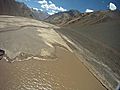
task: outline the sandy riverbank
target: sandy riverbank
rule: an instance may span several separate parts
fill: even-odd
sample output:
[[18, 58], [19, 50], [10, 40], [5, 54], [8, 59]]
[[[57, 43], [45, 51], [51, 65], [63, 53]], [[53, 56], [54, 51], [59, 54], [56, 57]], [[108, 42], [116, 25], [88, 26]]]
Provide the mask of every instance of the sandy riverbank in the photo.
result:
[[4, 61], [5, 60], [0, 61], [0, 90], [106, 90], [96, 78], [92, 75], [78, 59], [74, 54], [67, 51], [61, 48], [57, 48], [56, 50], [56, 54], [58, 58], [54, 61], [53, 61], [49, 59], [44, 61], [40, 60], [31, 60], [20, 62], [8, 63]]
[[[107, 90], [102, 85], [88, 70], [72, 52], [74, 51], [67, 45], [67, 44], [59, 34], [54, 29], [59, 27], [40, 21], [38, 21], [21, 17], [1, 16], [0, 17], [0, 48], [4, 50], [7, 56], [3, 58], [7, 60], [1, 60], [0, 63], [0, 90]], [[8, 60], [13, 60], [13, 63], [9, 63], [5, 61]], [[67, 49], [66, 50], [62, 49], [63, 48]], [[82, 59], [84, 58], [79, 58]]]

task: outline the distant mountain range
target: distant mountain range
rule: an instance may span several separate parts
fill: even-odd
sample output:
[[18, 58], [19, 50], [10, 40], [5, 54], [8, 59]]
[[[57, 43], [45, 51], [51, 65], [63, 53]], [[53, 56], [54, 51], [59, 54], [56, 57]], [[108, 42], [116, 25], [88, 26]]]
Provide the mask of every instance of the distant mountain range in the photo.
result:
[[39, 10], [31, 9], [33, 18], [34, 18], [38, 20], [43, 20], [49, 17], [49, 14], [46, 12], [41, 11]]
[[81, 13], [77, 10], [71, 10], [63, 12], [59, 12], [52, 15], [49, 15], [48, 13], [40, 11], [41, 10], [36, 10], [28, 7], [23, 3], [17, 2], [14, 0], [0, 0], [0, 15], [6, 15], [21, 16], [35, 19], [40, 20], [44, 20], [46, 22], [60, 26], [63, 26], [79, 22], [79, 25], [93, 24], [107, 21], [116, 20], [120, 20], [120, 11], [118, 10], [112, 11], [108, 10], [104, 11], [97, 11], [89, 13]]
[[74, 19], [82, 16], [82, 14], [77, 10], [68, 10], [70, 11], [60, 12], [59, 12], [50, 16], [44, 20], [44, 21], [54, 24], [59, 25], [63, 25], [67, 23], [69, 22], [67, 21], [70, 21]]
[[79, 22], [79, 25], [84, 25], [88, 24], [87, 25], [100, 23], [103, 22], [114, 20], [120, 20], [120, 11], [118, 10], [113, 11], [109, 10], [103, 11], [97, 11], [89, 13], [80, 13], [79, 11], [75, 10], [70, 10], [70, 11], [55, 13], [57, 14], [52, 15], [45, 19], [45, 21], [59, 26], [63, 26]]
[[31, 9], [28, 7], [26, 7], [28, 6], [23, 3], [17, 2], [14, 0], [0, 0], [0, 15], [6, 15], [21, 16], [31, 18], [39, 20], [42, 20], [48, 17], [49, 15], [46, 13], [39, 10], [37, 11], [33, 9]]

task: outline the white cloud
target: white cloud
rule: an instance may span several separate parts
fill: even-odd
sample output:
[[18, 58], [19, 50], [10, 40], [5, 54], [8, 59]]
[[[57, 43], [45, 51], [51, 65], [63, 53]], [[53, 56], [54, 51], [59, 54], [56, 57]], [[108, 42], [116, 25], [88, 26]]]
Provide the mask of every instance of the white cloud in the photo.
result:
[[55, 6], [56, 5], [52, 3], [48, 5], [49, 9], [56, 10], [58, 8]]
[[116, 4], [110, 3], [109, 5], [109, 9], [113, 11], [117, 9], [118, 8], [114, 5]]
[[43, 9], [38, 9], [41, 11], [43, 11]]
[[57, 9], [60, 11], [65, 11], [67, 10], [61, 7]]
[[42, 1], [38, 1], [38, 3], [43, 4], [47, 4], [47, 1], [45, 0], [40, 0]]
[[52, 4], [52, 1], [49, 1], [50, 4]]
[[32, 8], [37, 11], [40, 9], [36, 8]]
[[54, 15], [52, 14], [58, 13], [58, 11], [52, 10], [47, 13], [50, 15]]
[[57, 12], [64, 11], [65, 11], [67, 10], [62, 7], [59, 7], [55, 5], [52, 1], [47, 2], [46, 0], [41, 0], [37, 2], [40, 4], [41, 4], [41, 8], [46, 9], [44, 10], [48, 10], [46, 11], [51, 15]]
[[56, 14], [53, 12], [48, 12], [49, 16], [50, 15]]
[[89, 13], [90, 12], [94, 12], [94, 10], [88, 9], [87, 8], [85, 12]]
[[41, 8], [48, 10], [49, 8], [48, 4], [43, 4], [42, 3]]
[[31, 8], [34, 10], [39, 11], [37, 10], [44, 11], [41, 9], [35, 8]]

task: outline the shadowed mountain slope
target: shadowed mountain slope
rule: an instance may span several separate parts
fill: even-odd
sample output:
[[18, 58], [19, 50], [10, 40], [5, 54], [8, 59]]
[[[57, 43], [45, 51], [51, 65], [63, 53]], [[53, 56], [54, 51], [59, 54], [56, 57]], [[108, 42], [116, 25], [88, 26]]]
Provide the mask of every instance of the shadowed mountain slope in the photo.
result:
[[60, 12], [50, 16], [46, 19], [44, 21], [54, 24], [59, 25], [63, 25], [72, 20], [81, 16], [83, 15], [77, 10], [68, 10], [70, 11]]
[[17, 2], [14, 0], [0, 0], [0, 15], [6, 15], [21, 16], [31, 18], [33, 18], [39, 20], [47, 18], [48, 14], [44, 13], [41, 11], [36, 11], [32, 9], [31, 9], [28, 7], [26, 7], [28, 6], [23, 3]]
[[[67, 43], [71, 43], [71, 47], [73, 48], [75, 52], [78, 56], [81, 55], [85, 58], [86, 58], [86, 62], [93, 66], [96, 72], [97, 70], [97, 73], [95, 74], [98, 78], [101, 77], [102, 79], [102, 81], [101, 82], [105, 84], [108, 88], [111, 88], [108, 90], [120, 90], [115, 88], [118, 86], [119, 88], [120, 76], [120, 70], [119, 72], [120, 66], [120, 11], [116, 10], [117, 11], [111, 11], [107, 10], [109, 11], [99, 11], [91, 13], [85, 13], [80, 17], [76, 19], [74, 19], [65, 24], [64, 23], [64, 27], [62, 27], [56, 31], [67, 37], [62, 37], [66, 40], [70, 40], [73, 42], [69, 42]], [[82, 62], [86, 65], [87, 65], [84, 61]], [[93, 73], [95, 73], [94, 70]], [[90, 69], [89, 66], [88, 68]]]
[[71, 11], [61, 12], [57, 13], [51, 16], [50, 16], [46, 19], [44, 20], [47, 22], [61, 26], [63, 26], [75, 23], [79, 23], [79, 25], [88, 25], [95, 24], [103, 22], [111, 21], [112, 19], [112, 21], [115, 20], [119, 20], [120, 18], [120, 11], [118, 10], [112, 11], [108, 10], [104, 11], [97, 11], [90, 13], [80, 13], [79, 11], [75, 10], [69, 10]]
[[71, 25], [75, 26], [73, 25], [76, 24], [80, 26], [91, 25], [95, 24], [108, 22], [113, 21], [119, 21], [120, 19], [120, 11], [119, 10], [113, 11], [107, 10], [109, 11], [98, 11], [90, 13], [85, 13], [82, 15], [83, 16], [76, 19], [74, 19], [65, 24], [64, 23], [64, 27], [66, 25], [70, 26]]
[[32, 12], [35, 19], [38, 20], [43, 20], [47, 18], [48, 18], [49, 14], [46, 12], [45, 12], [38, 10], [31, 9]]

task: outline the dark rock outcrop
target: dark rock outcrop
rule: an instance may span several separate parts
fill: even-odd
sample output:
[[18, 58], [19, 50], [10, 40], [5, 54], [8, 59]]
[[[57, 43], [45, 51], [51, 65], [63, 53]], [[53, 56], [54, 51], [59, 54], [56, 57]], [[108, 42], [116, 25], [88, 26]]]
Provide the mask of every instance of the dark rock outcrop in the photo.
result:
[[0, 61], [2, 59], [5, 53], [5, 51], [1, 49], [0, 50]]

